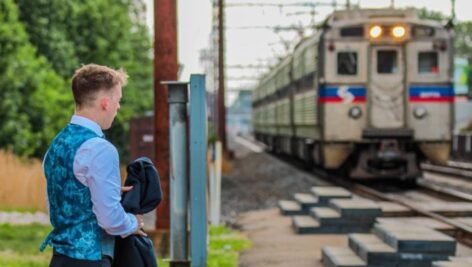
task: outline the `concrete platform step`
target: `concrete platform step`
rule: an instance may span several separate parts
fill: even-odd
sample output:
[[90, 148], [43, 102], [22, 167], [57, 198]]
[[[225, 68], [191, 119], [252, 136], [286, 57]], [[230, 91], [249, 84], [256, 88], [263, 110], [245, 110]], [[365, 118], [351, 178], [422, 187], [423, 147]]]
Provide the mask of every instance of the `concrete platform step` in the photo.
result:
[[376, 222], [380, 224], [393, 225], [412, 225], [421, 226], [436, 230], [442, 232], [448, 233], [454, 231], [454, 227], [450, 225], [441, 222], [427, 217], [400, 217], [388, 218], [380, 217], [376, 219]]
[[322, 261], [325, 267], [367, 267], [367, 264], [351, 250], [347, 247], [322, 247]]
[[343, 221], [341, 215], [338, 211], [328, 207], [314, 207], [310, 209], [310, 215], [316, 220], [323, 226], [327, 225], [331, 225], [342, 224]]
[[464, 257], [459, 256], [455, 256], [453, 257], [449, 257], [449, 260], [455, 262], [462, 262], [471, 263], [472, 265], [472, 256], [462, 256]]
[[349, 245], [352, 250], [365, 261], [367, 262], [369, 266], [383, 266], [387, 267], [408, 266], [412, 266], [417, 267], [421, 266], [430, 267], [432, 261], [443, 260], [448, 258], [448, 256], [440, 253], [423, 253], [399, 252], [394, 248], [383, 241], [373, 234], [351, 234], [349, 237]]
[[389, 245], [384, 242], [373, 234], [349, 234], [349, 247], [362, 259], [370, 265], [377, 265], [381, 266], [382, 264], [398, 262], [398, 258], [395, 249]]
[[397, 203], [386, 201], [378, 201], [380, 202], [376, 202], [380, 207], [382, 211], [383, 217], [400, 217], [413, 216], [415, 213], [409, 208]]
[[306, 215], [307, 213], [306, 211], [302, 209], [300, 204], [298, 202], [290, 200], [282, 200], [278, 201], [278, 206], [280, 211], [282, 215], [290, 216], [297, 215]]
[[322, 227], [329, 226], [344, 226], [348, 227], [355, 226], [357, 227], [360, 226], [368, 228], [372, 227], [375, 222], [375, 217], [362, 217], [356, 218], [348, 217], [346, 218], [341, 216], [340, 212], [332, 208], [326, 207], [315, 207], [310, 209], [310, 215], [318, 221]]
[[421, 226], [403, 224], [401, 225], [375, 224], [373, 232], [386, 243], [395, 248], [399, 252], [424, 253], [434, 253], [444, 255], [454, 255], [456, 250], [456, 243], [454, 238], [429, 228]]
[[319, 234], [326, 233], [324, 234], [330, 233], [334, 234], [349, 233], [366, 233], [370, 231], [371, 227], [367, 226], [355, 225], [336, 225], [322, 226], [317, 220], [310, 216], [305, 216], [302, 215], [298, 216], [292, 216], [292, 226], [295, 232], [299, 234]]
[[331, 186], [319, 187], [321, 186], [315, 186], [310, 189], [311, 193], [317, 197], [319, 202], [327, 205], [330, 199], [337, 198], [351, 198], [353, 194], [349, 191], [341, 187]]
[[433, 262], [433, 267], [468, 267], [472, 266], [472, 257], [451, 257], [450, 256], [449, 261], [441, 261]]
[[320, 206], [320, 203], [318, 203], [318, 199], [314, 196], [312, 194], [306, 193], [296, 193], [294, 194], [293, 195], [293, 199], [297, 202], [298, 202], [302, 209], [306, 211], [308, 213], [310, 208], [313, 207]]
[[382, 211], [379, 205], [372, 201], [364, 199], [331, 199], [329, 205], [340, 213], [342, 217], [352, 217], [373, 218], [382, 216]]
[[436, 261], [438, 262], [433, 262], [432, 267], [468, 267], [472, 266], [472, 263], [463, 262], [459, 262], [441, 261]]
[[299, 234], [317, 233], [317, 231], [316, 230], [320, 228], [320, 226], [319, 222], [314, 219], [313, 217], [309, 216], [305, 216], [301, 215], [303, 216], [293, 216], [292, 219], [292, 226], [295, 232]]

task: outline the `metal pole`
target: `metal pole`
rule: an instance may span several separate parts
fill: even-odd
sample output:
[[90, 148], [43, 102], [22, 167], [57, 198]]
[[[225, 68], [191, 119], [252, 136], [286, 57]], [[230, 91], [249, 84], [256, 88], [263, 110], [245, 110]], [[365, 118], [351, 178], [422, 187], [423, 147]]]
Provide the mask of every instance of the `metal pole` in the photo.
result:
[[155, 163], [161, 177], [161, 185], [163, 192], [163, 199], [157, 210], [156, 229], [165, 231], [163, 243], [168, 242], [166, 237], [170, 226], [169, 201], [169, 115], [167, 100], [168, 94], [166, 86], [161, 84], [162, 81], [177, 80], [178, 65], [177, 62], [177, 9], [175, 0], [154, 0], [154, 19], [155, 23], [154, 32], [154, 127], [155, 153]]
[[456, 13], [455, 12], [455, 0], [451, 0], [451, 13], [452, 21], [455, 22]]
[[224, 65], [225, 67], [224, 58], [224, 42], [224, 0], [218, 0], [218, 43], [218, 81], [218, 135], [223, 145], [223, 149], [226, 150], [226, 121], [225, 98], [225, 76]]
[[190, 165], [191, 217], [191, 253], [192, 267], [207, 267], [207, 225], [206, 192], [207, 179], [206, 175], [207, 141], [207, 131], [206, 102], [205, 75], [191, 75], [190, 80]]
[[171, 215], [170, 238], [170, 252], [171, 256], [170, 267], [185, 267], [190, 266], [188, 259], [187, 242], [187, 220], [188, 190], [188, 171], [187, 167], [188, 157], [187, 151], [188, 146], [187, 139], [187, 95], [188, 83], [168, 82], [168, 97], [170, 117], [170, 154], [171, 158], [170, 171], [170, 200]]

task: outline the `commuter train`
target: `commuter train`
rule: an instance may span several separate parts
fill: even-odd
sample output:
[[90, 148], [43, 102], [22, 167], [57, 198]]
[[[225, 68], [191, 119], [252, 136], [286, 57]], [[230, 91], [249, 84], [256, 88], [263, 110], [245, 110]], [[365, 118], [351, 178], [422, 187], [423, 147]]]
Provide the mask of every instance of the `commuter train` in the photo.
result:
[[415, 10], [380, 9], [358, 10], [337, 10], [329, 16], [316, 34], [301, 41], [290, 54], [262, 77], [253, 92], [253, 124], [255, 137], [275, 152], [288, 154], [327, 169], [343, 170], [353, 179], [393, 178], [411, 181], [421, 175], [419, 161], [426, 159], [436, 163], [443, 163], [448, 160], [453, 123], [454, 97], [452, 82], [453, 78], [453, 30], [451, 24], [444, 25], [437, 21], [421, 19]]

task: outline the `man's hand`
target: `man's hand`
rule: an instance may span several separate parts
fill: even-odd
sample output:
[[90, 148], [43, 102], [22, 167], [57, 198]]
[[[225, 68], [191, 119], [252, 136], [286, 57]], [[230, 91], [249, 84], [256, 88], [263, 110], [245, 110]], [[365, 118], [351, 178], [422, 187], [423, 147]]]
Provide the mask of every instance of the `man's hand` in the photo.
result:
[[122, 185], [121, 190], [122, 193], [127, 192], [131, 190], [132, 190], [133, 186], [123, 186]]
[[138, 223], [138, 227], [136, 231], [133, 234], [137, 235], [146, 236], [148, 235], [141, 229], [144, 227], [144, 219], [143, 215], [138, 215], [140, 214], [134, 216], [136, 217]]

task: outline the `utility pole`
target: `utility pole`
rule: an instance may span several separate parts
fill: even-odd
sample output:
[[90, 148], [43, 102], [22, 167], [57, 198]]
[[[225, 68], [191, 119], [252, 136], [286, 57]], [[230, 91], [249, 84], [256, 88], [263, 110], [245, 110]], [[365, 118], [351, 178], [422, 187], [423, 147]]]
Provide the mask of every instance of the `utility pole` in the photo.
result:
[[451, 13], [452, 21], [454, 22], [456, 17], [455, 8], [455, 0], [451, 0]]
[[161, 177], [161, 185], [164, 197], [157, 210], [156, 229], [168, 232], [170, 227], [169, 170], [169, 123], [168, 94], [167, 87], [160, 83], [164, 81], [173, 81], [177, 80], [178, 69], [177, 56], [177, 0], [154, 0], [154, 19], [155, 23], [154, 32], [154, 132], [155, 154], [155, 163]]
[[218, 0], [218, 74], [218, 135], [223, 147], [223, 151], [226, 151], [227, 147], [226, 140], [226, 120], [225, 97], [225, 72], [224, 65], [225, 67], [224, 56], [224, 46], [225, 42], [224, 37], [224, 0]]

